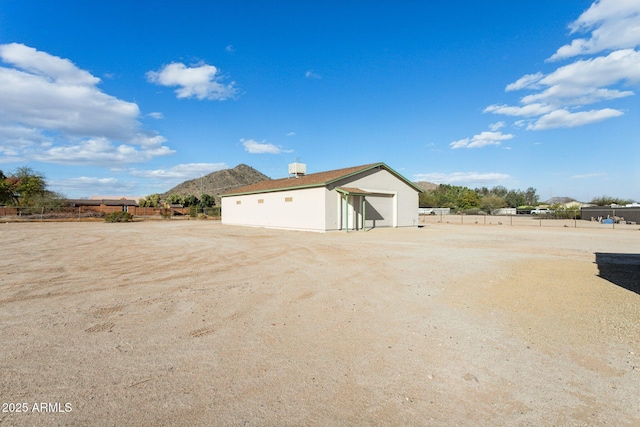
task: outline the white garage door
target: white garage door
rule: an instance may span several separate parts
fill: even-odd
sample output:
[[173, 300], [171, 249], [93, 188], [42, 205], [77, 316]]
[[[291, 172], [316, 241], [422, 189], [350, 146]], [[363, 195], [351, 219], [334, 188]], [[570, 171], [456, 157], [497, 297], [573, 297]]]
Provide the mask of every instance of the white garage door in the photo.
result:
[[394, 210], [393, 195], [368, 195], [366, 198], [366, 227], [392, 227], [394, 224]]

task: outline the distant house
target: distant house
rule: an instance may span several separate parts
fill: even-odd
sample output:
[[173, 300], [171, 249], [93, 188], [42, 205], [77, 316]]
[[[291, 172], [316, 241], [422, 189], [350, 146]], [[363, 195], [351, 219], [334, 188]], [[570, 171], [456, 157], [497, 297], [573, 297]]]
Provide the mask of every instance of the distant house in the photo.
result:
[[128, 208], [137, 206], [136, 200], [126, 199], [95, 199], [68, 199], [69, 206], [82, 209], [84, 211], [90, 210], [107, 213], [123, 211], [121, 212], [126, 212], [130, 209]]
[[265, 181], [235, 189], [233, 193], [222, 194], [222, 224], [325, 232], [333, 230], [360, 230], [377, 227], [405, 227], [418, 225], [418, 194], [423, 190], [382, 162], [317, 173], [307, 175], [305, 164], [295, 163], [289, 166], [290, 174], [288, 178]]

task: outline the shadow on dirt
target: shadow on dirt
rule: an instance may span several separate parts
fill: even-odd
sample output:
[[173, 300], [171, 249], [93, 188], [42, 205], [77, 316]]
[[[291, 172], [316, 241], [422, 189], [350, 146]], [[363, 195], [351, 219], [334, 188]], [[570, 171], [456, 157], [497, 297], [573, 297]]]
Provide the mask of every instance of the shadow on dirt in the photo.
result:
[[640, 295], [640, 254], [606, 253], [595, 252], [595, 257], [599, 272], [598, 276], [614, 284]]

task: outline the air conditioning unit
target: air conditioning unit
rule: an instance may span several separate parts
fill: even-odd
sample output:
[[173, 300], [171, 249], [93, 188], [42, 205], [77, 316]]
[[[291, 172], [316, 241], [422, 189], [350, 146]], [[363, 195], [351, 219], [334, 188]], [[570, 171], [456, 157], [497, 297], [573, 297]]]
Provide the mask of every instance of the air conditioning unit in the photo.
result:
[[291, 177], [292, 174], [295, 178], [296, 177], [302, 176], [306, 174], [306, 164], [297, 162], [289, 164], [288, 168], [288, 172]]

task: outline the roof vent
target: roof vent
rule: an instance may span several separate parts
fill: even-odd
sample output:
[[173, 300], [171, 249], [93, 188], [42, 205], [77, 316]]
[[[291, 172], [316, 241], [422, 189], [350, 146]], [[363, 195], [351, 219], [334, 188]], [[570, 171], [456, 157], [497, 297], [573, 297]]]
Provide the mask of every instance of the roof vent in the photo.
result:
[[306, 164], [302, 163], [294, 162], [295, 163], [290, 163], [288, 167], [288, 172], [290, 177], [293, 176], [297, 178], [297, 177], [304, 176], [306, 173]]

